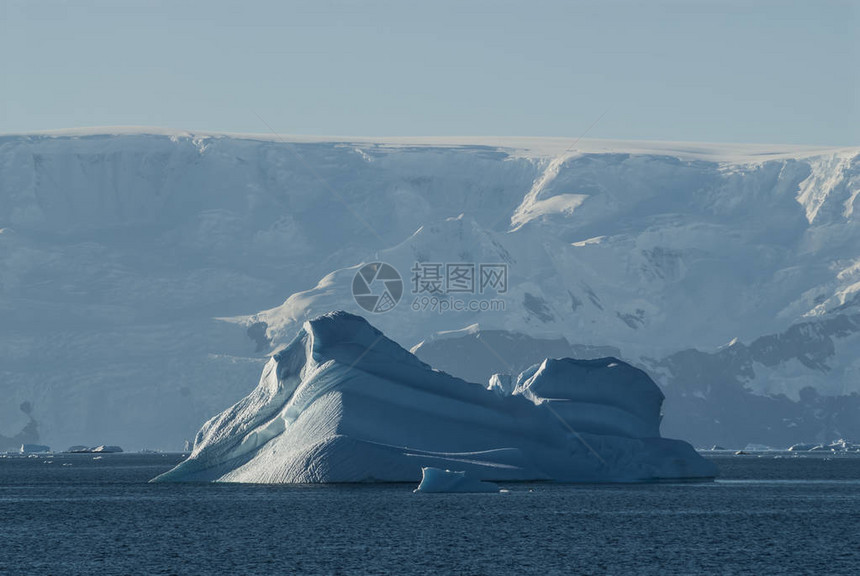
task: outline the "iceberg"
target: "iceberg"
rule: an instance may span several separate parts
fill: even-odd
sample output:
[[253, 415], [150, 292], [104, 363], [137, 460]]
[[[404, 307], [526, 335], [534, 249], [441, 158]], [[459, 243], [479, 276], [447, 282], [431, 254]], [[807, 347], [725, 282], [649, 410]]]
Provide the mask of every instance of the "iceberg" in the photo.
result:
[[46, 445], [36, 444], [22, 444], [19, 451], [22, 454], [30, 454], [45, 453], [50, 452], [50, 447]]
[[771, 447], [763, 444], [753, 443], [748, 443], [743, 449], [742, 451], [747, 452], [761, 452], [772, 451], [775, 450]]
[[120, 453], [124, 451], [120, 446], [110, 445], [102, 445], [94, 447], [90, 447], [81, 445], [76, 445], [69, 448], [66, 452], [71, 453]]
[[490, 482], [481, 481], [470, 477], [463, 471], [454, 471], [428, 467], [423, 467], [422, 472], [422, 479], [418, 487], [412, 492], [441, 493], [497, 493], [501, 490], [497, 485]]
[[120, 446], [112, 445], [101, 445], [92, 449], [92, 453], [120, 453], [124, 451]]
[[517, 376], [510, 386], [485, 387], [437, 371], [385, 336], [363, 318], [343, 312], [333, 312], [305, 322], [293, 342], [267, 362], [257, 387], [238, 403], [206, 422], [198, 433], [190, 457], [153, 481], [207, 481], [264, 483], [383, 482], [418, 482], [424, 468], [455, 470], [477, 481], [634, 482], [670, 479], [703, 479], [715, 477], [717, 469], [685, 442], [660, 437], [659, 428], [662, 393], [646, 373], [614, 358], [591, 360], [546, 360]]

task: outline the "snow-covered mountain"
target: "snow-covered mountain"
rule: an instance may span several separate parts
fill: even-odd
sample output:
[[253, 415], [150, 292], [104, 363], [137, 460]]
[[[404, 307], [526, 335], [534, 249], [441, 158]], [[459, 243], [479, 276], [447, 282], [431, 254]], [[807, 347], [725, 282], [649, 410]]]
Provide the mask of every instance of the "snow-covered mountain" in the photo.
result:
[[[717, 443], [731, 426], [718, 414], [730, 410], [725, 389], [738, 390], [731, 401], [779, 398], [767, 424], [770, 442], [789, 437], [799, 416], [785, 416], [814, 391], [816, 403], [860, 393], [860, 205], [859, 149], [839, 149], [536, 139], [421, 139], [290, 138], [114, 129], [0, 136], [0, 440], [18, 438], [25, 427], [48, 443], [177, 448], [209, 417], [250, 391], [268, 354], [289, 343], [306, 319], [338, 308], [362, 313], [351, 292], [356, 272], [363, 263], [388, 262], [401, 273], [403, 294], [396, 307], [371, 319], [388, 335], [426, 355], [447, 340], [459, 342], [438, 366], [462, 377], [472, 368], [482, 376], [524, 369], [510, 352], [486, 352], [500, 365], [477, 366], [474, 345], [488, 351], [486, 333], [527, 342], [563, 342], [588, 357], [608, 350], [649, 371], [667, 393], [667, 405], [695, 406], [695, 418], [665, 421], [673, 435]], [[441, 300], [494, 301], [497, 309], [481, 311], [421, 310], [428, 294], [413, 294], [413, 269], [438, 264], [506, 265], [507, 290], [475, 294], [442, 294]], [[823, 440], [850, 432], [818, 404], [810, 413]]]

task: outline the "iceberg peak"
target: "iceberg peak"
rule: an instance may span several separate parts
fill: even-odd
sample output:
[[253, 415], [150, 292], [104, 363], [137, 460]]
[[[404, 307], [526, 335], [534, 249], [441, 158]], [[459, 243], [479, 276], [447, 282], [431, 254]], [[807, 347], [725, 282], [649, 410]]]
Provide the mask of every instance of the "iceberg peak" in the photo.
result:
[[275, 356], [279, 362], [295, 352], [293, 348], [296, 342], [308, 337], [313, 359], [319, 362], [333, 359], [345, 364], [361, 364], [363, 368], [373, 369], [374, 360], [379, 357], [405, 362], [423, 368], [427, 366], [413, 355], [372, 326], [365, 318], [343, 311], [333, 311], [304, 322], [302, 329], [292, 344]]

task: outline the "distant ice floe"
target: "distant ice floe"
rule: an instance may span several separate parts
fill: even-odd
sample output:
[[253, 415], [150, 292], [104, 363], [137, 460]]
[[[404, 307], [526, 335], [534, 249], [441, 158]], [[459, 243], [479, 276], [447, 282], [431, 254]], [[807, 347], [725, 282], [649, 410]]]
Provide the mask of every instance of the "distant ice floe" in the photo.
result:
[[89, 447], [81, 445], [77, 445], [69, 448], [66, 452], [71, 453], [122, 453], [123, 449], [119, 446], [111, 445], [102, 445], [94, 447]]
[[19, 451], [22, 454], [32, 454], [47, 453], [51, 451], [50, 447], [46, 445], [36, 444], [22, 444]]
[[860, 444], [851, 442], [843, 439], [829, 444], [799, 443], [792, 446], [787, 450], [794, 452], [860, 452]]

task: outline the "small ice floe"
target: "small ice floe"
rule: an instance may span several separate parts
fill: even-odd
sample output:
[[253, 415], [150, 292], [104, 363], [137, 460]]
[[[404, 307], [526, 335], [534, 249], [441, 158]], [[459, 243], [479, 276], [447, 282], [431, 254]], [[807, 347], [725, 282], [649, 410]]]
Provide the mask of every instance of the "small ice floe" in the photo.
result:
[[841, 452], [858, 451], [860, 448], [860, 444], [853, 443], [848, 441], [844, 439], [840, 439], [832, 443], [828, 446], [832, 451], [837, 452]]
[[67, 467], [71, 467], [72, 465], [72, 463], [63, 463], [62, 466]]
[[414, 492], [439, 493], [497, 493], [501, 490], [496, 484], [469, 477], [465, 471], [454, 471], [428, 467], [422, 467], [423, 478]]
[[46, 453], [50, 452], [50, 447], [45, 445], [35, 444], [22, 444], [19, 450], [20, 454], [29, 454]]
[[111, 445], [102, 445], [91, 447], [80, 445], [76, 445], [69, 448], [66, 452], [73, 453], [122, 453], [123, 449], [119, 446]]
[[859, 451], [860, 445], [854, 443], [844, 439], [840, 439], [829, 444], [825, 444], [801, 443], [791, 446], [788, 450], [792, 452], [821, 452], [828, 453]]
[[103, 459], [103, 456], [97, 456], [93, 457], [93, 460], [99, 460]]

